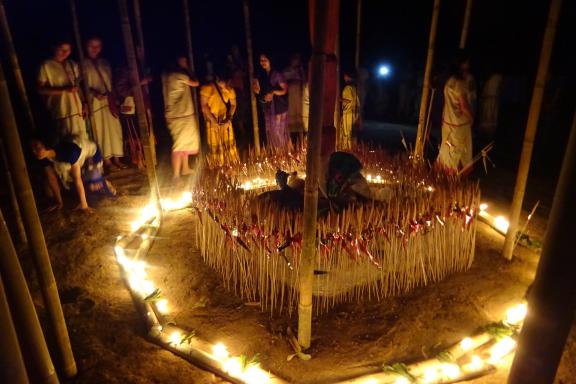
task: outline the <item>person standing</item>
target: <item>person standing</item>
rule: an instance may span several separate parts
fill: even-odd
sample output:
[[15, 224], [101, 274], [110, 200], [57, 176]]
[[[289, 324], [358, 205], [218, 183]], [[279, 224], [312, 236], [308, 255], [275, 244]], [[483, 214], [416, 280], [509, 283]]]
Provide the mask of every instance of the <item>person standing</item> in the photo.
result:
[[195, 117], [196, 112], [191, 93], [190, 87], [198, 87], [199, 83], [189, 72], [188, 60], [183, 54], [177, 57], [176, 65], [162, 74], [162, 82], [164, 102], [165, 119], [173, 141], [171, 158], [172, 162], [173, 178], [189, 175], [191, 172], [188, 161], [190, 155], [197, 155], [200, 147], [200, 138], [199, 129]]
[[439, 166], [451, 172], [456, 172], [469, 164], [472, 159], [472, 127], [474, 119], [474, 107], [476, 98], [475, 83], [470, 71], [470, 62], [467, 55], [460, 53], [454, 61], [450, 76], [444, 87], [444, 103], [442, 119], [442, 140], [437, 161]]
[[87, 56], [83, 63], [84, 71], [89, 91], [88, 99], [92, 104], [94, 130], [97, 143], [103, 157], [105, 167], [109, 170], [115, 170], [119, 168], [126, 168], [119, 159], [124, 156], [122, 128], [119, 119], [119, 107], [111, 87], [113, 86], [111, 69], [109, 63], [104, 59], [100, 57], [102, 49], [102, 43], [101, 39], [97, 37], [88, 39], [85, 45]]
[[68, 136], [87, 137], [86, 126], [84, 118], [85, 112], [79, 89], [80, 74], [78, 64], [69, 59], [72, 49], [71, 44], [66, 41], [60, 41], [55, 45], [52, 58], [45, 61], [41, 64], [37, 80], [39, 93], [43, 98], [48, 111], [55, 123], [57, 140], [59, 141]]
[[302, 141], [304, 136], [305, 128], [303, 116], [304, 98], [304, 91], [306, 84], [306, 78], [300, 55], [298, 54], [293, 54], [290, 60], [290, 64], [284, 71], [283, 75], [288, 87], [288, 102], [287, 121], [288, 129], [293, 141], [299, 140]]
[[352, 144], [352, 132], [357, 129], [358, 122], [360, 114], [360, 104], [357, 86], [355, 79], [355, 75], [350, 71], [344, 72], [344, 81], [345, 85], [342, 91], [341, 100], [341, 108], [342, 112], [340, 125], [337, 132], [337, 149], [341, 151], [346, 151], [351, 150]]
[[201, 97], [201, 106], [206, 124], [206, 136], [209, 149], [208, 161], [212, 165], [221, 166], [240, 163], [240, 161], [235, 141], [232, 120], [237, 107], [236, 98], [236, 94], [233, 88], [228, 85], [228, 79], [224, 72], [219, 72], [214, 75], [215, 81], [201, 87], [200, 95]]
[[258, 99], [262, 105], [264, 114], [267, 140], [268, 145], [277, 148], [286, 148], [289, 141], [289, 135], [286, 125], [288, 106], [287, 93], [288, 87], [282, 73], [273, 69], [271, 63], [269, 56], [265, 54], [260, 54], [259, 61], [262, 69], [255, 80], [253, 87], [253, 91], [258, 95]]

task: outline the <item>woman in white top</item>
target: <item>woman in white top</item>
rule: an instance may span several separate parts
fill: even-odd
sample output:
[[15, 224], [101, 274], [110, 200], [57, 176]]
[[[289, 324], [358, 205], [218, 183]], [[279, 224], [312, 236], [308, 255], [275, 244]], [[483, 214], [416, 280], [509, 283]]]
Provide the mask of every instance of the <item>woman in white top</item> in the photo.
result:
[[53, 57], [43, 62], [40, 68], [38, 79], [38, 92], [43, 96], [47, 108], [50, 114], [56, 123], [57, 135], [59, 139], [72, 135], [74, 136], [87, 137], [83, 105], [78, 87], [80, 78], [80, 72], [77, 64], [69, 59], [71, 52], [71, 44], [67, 42], [60, 42], [55, 46]]
[[110, 65], [106, 60], [100, 57], [102, 49], [102, 42], [100, 38], [95, 37], [90, 39], [86, 43], [86, 49], [87, 57], [83, 63], [84, 71], [89, 91], [88, 100], [92, 103], [93, 119], [95, 138], [104, 159], [104, 165], [109, 169], [114, 170], [118, 168], [127, 168], [121, 163], [120, 158], [124, 156], [122, 129], [119, 119], [119, 111], [112, 92], [112, 78]]
[[440, 166], [450, 172], [457, 172], [471, 163], [472, 159], [472, 127], [474, 119], [474, 110], [476, 95], [474, 80], [470, 72], [470, 65], [468, 57], [462, 54], [456, 60], [451, 76], [446, 83], [444, 87], [444, 104], [442, 120], [442, 141], [437, 161]]

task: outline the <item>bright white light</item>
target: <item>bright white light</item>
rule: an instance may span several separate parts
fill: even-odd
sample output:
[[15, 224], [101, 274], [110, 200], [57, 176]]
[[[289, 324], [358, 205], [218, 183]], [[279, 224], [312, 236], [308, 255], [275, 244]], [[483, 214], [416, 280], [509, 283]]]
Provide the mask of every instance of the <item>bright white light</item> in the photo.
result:
[[509, 337], [505, 337], [499, 341], [491, 348], [490, 353], [490, 363], [495, 364], [513, 350], [516, 346], [516, 341]]
[[368, 174], [366, 178], [368, 182], [371, 182], [372, 180], [372, 175], [370, 174]]
[[478, 371], [484, 366], [484, 362], [483, 361], [479, 356], [475, 355], [473, 355], [471, 361], [471, 362], [469, 365], [470, 370], [474, 371]]
[[438, 378], [438, 374], [437, 369], [433, 368], [428, 368], [424, 373], [423, 378], [423, 382], [426, 384], [432, 383], [436, 382]]
[[381, 65], [380, 65], [378, 69], [378, 73], [379, 77], [383, 77], [384, 78], [389, 76], [391, 72], [391, 69], [389, 65], [385, 64]]
[[407, 378], [403, 377], [400, 377], [395, 380], [394, 384], [410, 384], [410, 382]]
[[245, 370], [242, 375], [243, 380], [250, 384], [265, 384], [270, 382], [270, 377], [268, 373], [264, 371], [256, 365], [252, 365]]
[[242, 373], [242, 365], [239, 359], [237, 358], [230, 358], [225, 361], [223, 365], [223, 369], [229, 374], [232, 376], [239, 377]]
[[228, 358], [229, 357], [229, 353], [226, 346], [222, 343], [218, 343], [212, 347], [212, 350], [214, 357], [220, 360], [224, 360]]
[[451, 379], [456, 379], [460, 374], [461, 373], [460, 368], [457, 364], [447, 363], [443, 364], [442, 365], [442, 373], [447, 377]]
[[432, 186], [428, 186], [427, 189], [427, 191], [432, 192], [434, 192], [434, 188]]
[[140, 287], [142, 289], [138, 290], [144, 295], [147, 296], [153, 293], [155, 290], [156, 289], [153, 283], [149, 280], [143, 280], [142, 282], [141, 280]]
[[479, 207], [480, 211], [486, 211], [488, 207], [488, 204], [484, 203], [481, 203]]
[[181, 344], [182, 339], [182, 335], [179, 331], [175, 331], [170, 335], [169, 339], [171, 344], [177, 345]]
[[162, 314], [167, 314], [169, 311], [168, 305], [168, 301], [165, 299], [161, 299], [156, 302], [156, 307], [158, 311]]
[[507, 219], [502, 216], [499, 216], [494, 219], [494, 226], [500, 231], [504, 233], [506, 233], [508, 229], [509, 225], [509, 223]]
[[361, 384], [379, 384], [379, 381], [375, 379], [367, 379]]
[[510, 324], [511, 325], [517, 325], [521, 323], [524, 319], [527, 313], [527, 305], [524, 303], [522, 303], [508, 309], [508, 310], [506, 314], [506, 323]]
[[468, 337], [467, 337], [460, 341], [460, 347], [461, 347], [463, 351], [468, 351], [473, 347], [473, 343], [474, 344], [472, 339]]

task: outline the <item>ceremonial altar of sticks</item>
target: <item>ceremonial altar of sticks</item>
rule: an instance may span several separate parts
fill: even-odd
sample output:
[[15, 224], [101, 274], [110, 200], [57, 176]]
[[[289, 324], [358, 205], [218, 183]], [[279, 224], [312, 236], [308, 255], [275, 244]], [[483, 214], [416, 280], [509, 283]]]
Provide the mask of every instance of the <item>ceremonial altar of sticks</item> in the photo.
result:
[[[466, 270], [473, 261], [477, 214], [479, 210], [480, 191], [477, 182], [461, 180], [427, 168], [400, 156], [392, 157], [379, 150], [359, 146], [353, 152], [363, 164], [362, 173], [369, 183], [374, 200], [350, 205], [340, 212], [331, 212], [318, 219], [318, 250], [316, 258], [314, 293], [317, 312], [324, 312], [339, 302], [378, 299], [393, 295], [400, 295], [414, 288], [439, 281], [449, 274]], [[302, 239], [302, 211], [283, 209], [280, 205], [257, 197], [263, 192], [276, 189], [274, 176], [277, 170], [294, 171], [304, 178], [305, 153], [301, 148], [287, 152], [263, 151], [260, 157], [250, 154], [247, 162], [236, 167], [205, 169], [195, 190], [192, 205], [200, 223], [197, 233], [197, 241], [204, 260], [222, 276], [225, 286], [249, 302], [260, 302], [262, 308], [271, 311], [294, 310], [298, 299], [298, 281]]]

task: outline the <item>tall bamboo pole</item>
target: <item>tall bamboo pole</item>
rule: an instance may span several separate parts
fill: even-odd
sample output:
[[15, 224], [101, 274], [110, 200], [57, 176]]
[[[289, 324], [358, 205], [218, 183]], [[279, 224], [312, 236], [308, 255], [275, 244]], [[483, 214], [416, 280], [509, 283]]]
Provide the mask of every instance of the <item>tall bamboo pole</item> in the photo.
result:
[[466, 2], [466, 6], [465, 10], [464, 17], [459, 46], [460, 49], [464, 49], [466, 46], [469, 28], [470, 20], [471, 13], [473, 0], [467, 0]]
[[131, 82], [135, 103], [140, 136], [142, 141], [145, 160], [147, 165], [146, 169], [150, 188], [151, 197], [155, 205], [160, 209], [160, 201], [156, 170], [152, 149], [154, 145], [153, 137], [148, 133], [148, 124], [142, 89], [138, 70], [138, 66], [129, 17], [127, 4], [126, 0], [118, 0], [119, 9], [121, 18], [123, 38], [125, 47]]
[[[141, 76], [145, 76], [147, 71], [146, 64], [146, 55], [142, 20], [141, 13], [141, 9], [139, 0], [133, 0], [133, 6], [135, 23], [136, 29], [137, 43], [141, 51], [141, 56], [138, 61], [140, 74]], [[146, 114], [150, 139], [152, 143], [150, 147], [154, 166], [157, 164], [156, 143], [153, 121], [150, 109], [146, 109]], [[150, 92], [148, 82], [140, 86], [143, 91], [143, 96], [144, 100], [149, 99]]]
[[355, 51], [355, 68], [358, 73], [360, 66], [360, 58], [361, 38], [361, 34], [362, 12], [362, 0], [357, 0], [356, 26], [356, 30]]
[[9, 165], [12, 171], [13, 179], [16, 188], [18, 201], [23, 213], [24, 224], [35, 263], [38, 280], [50, 322], [55, 338], [57, 350], [59, 354], [63, 372], [66, 377], [76, 376], [77, 370], [61, 305], [40, 220], [38, 214], [22, 148], [5, 78], [4, 72], [0, 64], [0, 116], [2, 116], [0, 123], [2, 138], [6, 146]]
[[4, 46], [10, 60], [18, 96], [20, 100], [20, 106], [23, 111], [23, 115], [28, 134], [34, 133], [36, 131], [36, 127], [26, 90], [19, 62], [16, 52], [3, 1], [4, 0], [0, 0], [0, 22], [4, 38]]
[[[194, 60], [192, 41], [192, 34], [190, 17], [189, 0], [182, 0], [183, 5], [183, 9], [185, 20], [186, 36], [186, 40], [188, 60], [189, 67], [192, 74], [196, 75]], [[191, 89], [194, 107], [194, 118], [197, 126], [200, 131], [199, 110], [198, 96], [197, 87], [193, 87]]]
[[561, 7], [562, 0], [552, 0], [549, 11], [546, 28], [544, 35], [537, 74], [532, 96], [521, 155], [519, 165], [509, 218], [509, 225], [502, 253], [506, 259], [511, 260], [513, 255], [514, 246], [518, 228], [530, 165], [532, 152], [539, 119], [546, 78], [556, 32], [557, 23]]
[[88, 85], [84, 62], [85, 58], [83, 48], [76, 4], [76, 0], [69, 0], [74, 32], [76, 47], [78, 54], [79, 62], [79, 67], [82, 79], [81, 84], [88, 115], [88, 120], [90, 127], [89, 131], [94, 141], [98, 142], [95, 128], [92, 99]]
[[306, 176], [304, 198], [303, 229], [303, 243], [299, 278], [298, 333], [298, 343], [305, 348], [310, 347], [311, 341], [313, 275], [315, 261], [318, 249], [316, 232], [317, 220], [318, 187], [319, 183], [321, 144], [323, 117], [325, 70], [327, 55], [325, 51], [326, 27], [328, 22], [327, 17], [327, 9], [329, 5], [329, 0], [310, 0], [315, 1], [314, 20], [314, 30], [312, 46], [310, 89], [310, 120], [308, 136], [308, 144], [306, 158]]
[[0, 381], [4, 383], [25, 384], [29, 382], [24, 363], [12, 317], [5, 292], [3, 282], [0, 275], [0, 345], [3, 345], [0, 349], [0, 362], [2, 362], [2, 369], [0, 369]]
[[254, 76], [254, 58], [252, 44], [252, 40], [250, 19], [249, 0], [244, 0], [243, 5], [246, 43], [249, 83], [249, 87], [251, 98], [251, 106], [253, 130], [254, 144], [255, 151], [257, 156], [260, 154], [260, 144], [259, 131], [258, 114], [256, 97], [252, 89], [255, 77]]
[[[544, 244], [536, 275], [529, 297], [528, 313], [519, 338], [518, 348], [510, 372], [508, 383], [517, 384], [553, 383], [559, 361], [574, 318], [576, 290], [576, 260], [573, 253], [574, 234], [576, 230], [574, 215], [576, 211], [576, 140], [576, 114], [575, 112], [570, 136], [564, 157], [558, 184], [556, 189]], [[553, 7], [561, 1], [553, 0]]]
[[425, 138], [424, 133], [426, 118], [426, 112], [430, 87], [430, 77], [434, 58], [435, 44], [439, 12], [440, 8], [440, 0], [434, 0], [431, 25], [430, 29], [427, 58], [424, 76], [418, 122], [417, 135], [414, 154], [416, 159], [422, 159], [423, 157]]
[[18, 234], [19, 240], [22, 244], [27, 244], [27, 238], [22, 219], [21, 212], [16, 196], [16, 192], [9, 167], [8, 162], [6, 155], [6, 151], [2, 140], [0, 137], [0, 150], [2, 158], [1, 160], [4, 168], [4, 172], [10, 200], [10, 204], [12, 208], [15, 219], [16, 225], [16, 229]]

